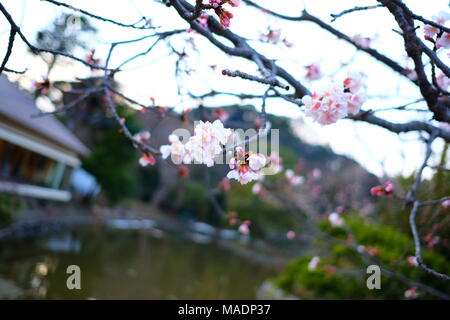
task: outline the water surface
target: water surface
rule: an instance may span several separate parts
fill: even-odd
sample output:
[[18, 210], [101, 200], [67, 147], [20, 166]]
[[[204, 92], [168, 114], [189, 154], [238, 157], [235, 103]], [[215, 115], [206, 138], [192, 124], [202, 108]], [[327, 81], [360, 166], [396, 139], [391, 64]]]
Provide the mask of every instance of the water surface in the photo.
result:
[[[268, 268], [253, 264], [220, 247], [215, 243], [204, 244], [192, 242], [179, 235], [153, 231], [151, 236], [148, 232], [136, 231], [112, 230], [102, 228], [71, 231], [24, 240], [4, 243], [0, 243], [0, 298], [53, 299], [255, 299], [258, 287], [272, 274]], [[81, 290], [69, 290], [65, 284], [68, 276], [66, 272], [68, 265], [78, 265], [81, 269]]]

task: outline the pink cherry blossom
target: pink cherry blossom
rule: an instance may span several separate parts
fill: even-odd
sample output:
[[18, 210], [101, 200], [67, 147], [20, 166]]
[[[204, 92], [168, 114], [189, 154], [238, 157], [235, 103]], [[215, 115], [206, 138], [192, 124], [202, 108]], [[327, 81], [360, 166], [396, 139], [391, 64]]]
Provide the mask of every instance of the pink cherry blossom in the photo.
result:
[[450, 199], [448, 200], [444, 200], [446, 201], [442, 202], [442, 207], [446, 208], [450, 208]]
[[255, 183], [252, 187], [252, 193], [255, 194], [259, 194], [263, 189], [263, 185], [260, 183]]
[[306, 79], [311, 80], [309, 81], [321, 79], [322, 75], [319, 64], [314, 63], [306, 67], [307, 68]]
[[138, 142], [141, 143], [145, 141], [150, 139], [151, 137], [151, 136], [150, 132], [146, 131], [140, 133], [138, 133], [134, 135], [134, 139]]
[[239, 232], [245, 235], [248, 235], [250, 233], [250, 229], [249, 228], [248, 223], [244, 223], [246, 222], [242, 223], [239, 227]]
[[285, 177], [288, 183], [292, 186], [297, 186], [304, 183], [304, 178], [301, 176], [299, 176], [295, 175], [294, 171], [290, 169], [287, 169], [285, 172]]
[[262, 154], [256, 154], [248, 153], [242, 156], [243, 151], [241, 147], [236, 148], [238, 156], [231, 158], [229, 162], [229, 166], [232, 170], [227, 174], [227, 178], [232, 179], [238, 180], [242, 184], [246, 184], [252, 181], [261, 180], [263, 176], [260, 170], [264, 167], [267, 162], [265, 158]]
[[440, 73], [436, 78], [436, 80], [440, 88], [446, 91], [448, 91], [448, 90], [450, 86], [450, 78], [447, 77], [444, 73]]
[[272, 152], [267, 159], [269, 163], [269, 165], [267, 169], [269, 170], [270, 174], [276, 174], [282, 171], [283, 170], [282, 159], [276, 152]]
[[292, 231], [288, 231], [286, 235], [287, 239], [292, 240], [296, 238], [296, 234], [295, 232], [291, 230]]
[[352, 93], [358, 93], [362, 87], [363, 85], [363, 81], [362, 83], [363, 78], [363, 74], [358, 72], [352, 72], [347, 76], [349, 77], [345, 78], [343, 82], [345, 89]]
[[257, 171], [261, 169], [265, 166], [267, 161], [263, 154], [257, 153], [259, 154], [253, 154], [248, 157], [248, 160], [249, 166], [252, 170]]
[[304, 96], [302, 100], [306, 110], [306, 115], [311, 117], [320, 124], [325, 125], [334, 123], [338, 120], [347, 117], [347, 104], [342, 90], [336, 86], [331, 86], [318, 93], [315, 93], [311, 96]]
[[328, 218], [329, 221], [333, 227], [339, 227], [343, 226], [344, 222], [343, 220], [338, 213], [334, 212], [330, 214]]
[[316, 270], [318, 267], [320, 263], [320, 257], [316, 256], [314, 256], [310, 261], [308, 265], [308, 270], [311, 271]]
[[140, 165], [144, 167], [149, 165], [153, 166], [156, 162], [156, 160], [153, 155], [149, 154], [143, 154], [141, 158], [139, 160]]
[[437, 49], [444, 48], [450, 48], [450, 33], [446, 33], [446, 32], [436, 40], [436, 47]]
[[[432, 40], [437, 33], [438, 33], [440, 29], [436, 27], [426, 24], [424, 25], [424, 29], [425, 39], [428, 40]], [[442, 25], [445, 25], [448, 20], [450, 20], [450, 14], [446, 12], [442, 11], [437, 16], [433, 16], [432, 19], [435, 22]]]
[[353, 41], [361, 47], [365, 49], [371, 48], [370, 47], [370, 45], [372, 41], [372, 39], [368, 37], [364, 37], [360, 34], [355, 34], [352, 38]]
[[413, 287], [407, 290], [406, 290], [404, 294], [405, 298], [410, 299], [414, 299], [418, 298], [419, 294], [418, 293], [418, 289], [417, 287]]
[[393, 183], [391, 181], [387, 181], [384, 185], [385, 186], [376, 186], [371, 188], [370, 191], [373, 197], [374, 196], [382, 196], [393, 197], [394, 187]]
[[208, 25], [209, 15], [204, 13], [200, 15], [200, 16], [197, 20], [202, 27], [206, 29], [208, 29]]
[[169, 157], [170, 156], [172, 156], [172, 161], [174, 161], [174, 163], [179, 164], [183, 162], [187, 153], [185, 147], [181, 142], [177, 136], [173, 134], [172, 134], [170, 135], [169, 136], [169, 141], [172, 145], [164, 145], [160, 147], [160, 151], [162, 155], [162, 158], [165, 159]]
[[407, 262], [409, 266], [418, 266], [418, 262], [416, 257], [414, 256], [411, 256], [407, 257]]

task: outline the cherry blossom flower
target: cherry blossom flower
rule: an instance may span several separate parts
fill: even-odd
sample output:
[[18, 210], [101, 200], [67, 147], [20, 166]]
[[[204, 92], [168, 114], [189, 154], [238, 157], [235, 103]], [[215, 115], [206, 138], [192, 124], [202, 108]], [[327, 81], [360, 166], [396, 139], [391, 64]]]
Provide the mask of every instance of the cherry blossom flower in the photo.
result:
[[443, 35], [439, 37], [436, 41], [436, 47], [437, 49], [444, 48], [450, 48], [450, 33], [444, 33]]
[[238, 7], [240, 5], [241, 1], [242, 0], [223, 0], [224, 3], [228, 3], [229, 4], [233, 7]]
[[312, 176], [314, 180], [319, 180], [322, 176], [322, 171], [318, 168], [314, 168], [312, 171]]
[[392, 182], [391, 181], [387, 181], [384, 185], [385, 186], [376, 186], [371, 188], [370, 191], [373, 197], [374, 196], [382, 196], [393, 197], [394, 193], [394, 186]]
[[425, 240], [429, 249], [433, 249], [435, 246], [435, 245], [439, 243], [440, 239], [440, 237], [438, 236], [432, 236], [434, 235], [430, 233], [425, 236]]
[[311, 81], [320, 79], [322, 76], [321, 70], [319, 65], [315, 63], [312, 64], [306, 67], [307, 71], [305, 78], [307, 79]]
[[283, 44], [288, 48], [294, 47], [293, 46], [294, 44], [286, 39], [283, 39]]
[[344, 93], [338, 86], [331, 86], [324, 89], [318, 93], [315, 93], [311, 96], [304, 96], [302, 100], [306, 110], [306, 115], [312, 118], [319, 123], [323, 125], [335, 123], [338, 120], [347, 117], [347, 103], [344, 97]]
[[99, 65], [101, 61], [100, 59], [96, 58], [95, 57], [95, 49], [92, 49], [85, 58], [85, 62], [92, 65]]
[[294, 231], [290, 230], [291, 231], [288, 231], [286, 235], [287, 239], [292, 240], [294, 240], [296, 237], [296, 233]]
[[344, 225], [344, 221], [343, 220], [338, 213], [334, 212], [330, 214], [328, 218], [329, 221], [333, 227], [340, 227]]
[[33, 87], [36, 93], [45, 95], [46, 94], [47, 94], [50, 87], [50, 82], [49, 78], [45, 76], [41, 81], [34, 81], [33, 83]]
[[346, 90], [350, 92], [355, 94], [359, 92], [363, 85], [363, 74], [359, 72], [353, 72], [349, 73], [348, 77], [344, 79], [343, 83]]
[[268, 34], [261, 35], [261, 40], [272, 43], [273, 44], [277, 44], [281, 39], [281, 31], [279, 30], [275, 30], [269, 29], [267, 33]]
[[229, 114], [222, 109], [223, 108], [218, 108], [213, 111], [211, 115], [213, 118], [221, 120], [222, 122], [226, 121], [229, 117]]
[[218, 8], [214, 10], [219, 18], [221, 24], [223, 28], [229, 28], [231, 24], [231, 19], [233, 18], [233, 14], [230, 12], [221, 8]]
[[371, 48], [370, 47], [370, 43], [371, 45], [372, 39], [369, 37], [364, 37], [360, 34], [355, 34], [352, 38], [353, 41], [361, 47], [365, 49]]
[[442, 207], [447, 208], [445, 209], [450, 208], [450, 200], [446, 200], [442, 202]]
[[232, 179], [238, 180], [242, 184], [246, 184], [252, 181], [262, 179], [262, 174], [260, 171], [266, 164], [266, 158], [261, 154], [246, 153], [242, 158], [243, 149], [238, 147], [236, 149], [238, 156], [231, 158], [229, 164], [231, 171], [227, 174], [227, 178]]
[[311, 271], [316, 270], [318, 267], [320, 263], [320, 257], [316, 256], [314, 256], [310, 261], [308, 265], [308, 270]]
[[346, 117], [348, 113], [347, 108], [347, 103], [344, 97], [343, 91], [338, 86], [331, 86], [324, 89], [318, 93], [315, 93], [311, 96], [304, 96], [302, 100], [306, 110], [306, 115], [311, 117], [320, 124], [325, 125], [334, 123], [338, 120]]
[[289, 169], [285, 171], [285, 177], [288, 182], [291, 186], [297, 186], [304, 183], [304, 178], [301, 176], [296, 176], [293, 170]]
[[263, 189], [263, 185], [260, 183], [255, 183], [252, 187], [252, 193], [255, 194], [259, 194]]
[[239, 227], [239, 232], [245, 235], [248, 235], [250, 233], [249, 224], [250, 226], [250, 221], [247, 220], [243, 222]]
[[417, 287], [413, 287], [407, 290], [406, 290], [404, 294], [405, 298], [410, 299], [414, 299], [418, 298], [419, 294], [418, 293], [418, 289]]
[[156, 160], [153, 155], [144, 153], [139, 160], [139, 162], [141, 166], [145, 167], [149, 165], [153, 166], [156, 162]]
[[[426, 24], [424, 26], [424, 34], [425, 34], [424, 38], [427, 40], [433, 40], [434, 36], [441, 30], [439, 28]], [[444, 11], [441, 11], [437, 16], [433, 16], [432, 19], [435, 22], [442, 25], [445, 25], [448, 20], [450, 20], [450, 14]]]
[[150, 139], [151, 137], [151, 136], [150, 132], [146, 131], [140, 133], [138, 133], [134, 135], [134, 139], [139, 143], [143, 143], [145, 141]]
[[405, 73], [407, 77], [411, 80], [416, 81], [418, 79], [416, 71], [413, 69], [412, 69], [408, 68], [410, 69], [405, 69]]
[[182, 163], [186, 158], [186, 151], [185, 147], [181, 141], [179, 140], [178, 136], [172, 134], [170, 135], [169, 136], [169, 141], [172, 145], [164, 145], [160, 147], [160, 151], [163, 159], [167, 159], [170, 155], [172, 157], [172, 161], [173, 161], [178, 164]]
[[283, 170], [282, 159], [278, 154], [277, 152], [272, 152], [267, 159], [269, 163], [269, 165], [267, 169], [270, 173], [271, 174], [277, 174]]
[[206, 29], [208, 29], [208, 25], [209, 15], [205, 13], [201, 14], [199, 18], [197, 20], [202, 27]]
[[416, 257], [414, 256], [411, 256], [407, 257], [407, 262], [409, 266], [418, 266], [418, 262]]
[[263, 154], [257, 153], [259, 154], [251, 154], [248, 158], [248, 160], [249, 166], [252, 170], [257, 171], [261, 169], [265, 166], [267, 161]]
[[448, 90], [450, 86], [450, 78], [447, 77], [444, 73], [440, 73], [436, 78], [436, 80], [439, 86], [442, 90], [448, 91]]
[[204, 164], [210, 167], [214, 165], [214, 158], [223, 152], [223, 147], [227, 142], [232, 133], [230, 129], [225, 128], [220, 120], [217, 120], [212, 123], [200, 121], [196, 126], [194, 130], [194, 135], [190, 137], [187, 143], [183, 145], [177, 136], [173, 134], [169, 136], [169, 141], [172, 145], [164, 145], [160, 147], [160, 150], [164, 159], [168, 158], [170, 154], [174, 162], [178, 164], [183, 163], [191, 163], [194, 161], [200, 164]]
[[366, 97], [364, 94], [360, 94], [344, 93], [344, 98], [347, 103], [347, 108], [348, 114], [352, 114], [353, 115], [357, 114], [360, 110], [366, 99]]

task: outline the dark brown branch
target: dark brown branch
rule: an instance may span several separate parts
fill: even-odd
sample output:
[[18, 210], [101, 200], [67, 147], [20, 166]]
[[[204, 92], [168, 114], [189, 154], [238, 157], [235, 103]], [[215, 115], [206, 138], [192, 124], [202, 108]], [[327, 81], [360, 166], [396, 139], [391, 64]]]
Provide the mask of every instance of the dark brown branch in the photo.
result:
[[352, 13], [358, 11], [363, 11], [378, 8], [383, 7], [383, 5], [372, 5], [370, 6], [360, 6], [345, 10], [337, 14], [331, 14], [332, 19], [333, 18], [331, 22], [333, 22], [337, 19], [347, 14]]

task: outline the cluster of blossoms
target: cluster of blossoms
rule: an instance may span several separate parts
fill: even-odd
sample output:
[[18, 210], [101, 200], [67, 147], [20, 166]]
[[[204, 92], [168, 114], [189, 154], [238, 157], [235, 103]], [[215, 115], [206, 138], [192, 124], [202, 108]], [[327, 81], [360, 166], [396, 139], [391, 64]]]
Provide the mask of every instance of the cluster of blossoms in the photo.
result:
[[261, 180], [263, 176], [260, 170], [266, 166], [267, 160], [262, 154], [258, 153], [256, 154], [251, 152], [245, 153], [244, 152], [243, 148], [237, 146], [236, 151], [237, 155], [230, 160], [229, 164], [231, 171], [227, 174], [227, 178], [232, 179], [236, 179], [242, 184], [246, 184], [253, 181]]
[[374, 196], [386, 196], [390, 198], [393, 197], [394, 193], [394, 186], [392, 182], [391, 181], [387, 181], [383, 186], [379, 185], [379, 186], [372, 187], [370, 190], [371, 195]]
[[361, 108], [367, 97], [361, 92], [362, 84], [362, 73], [352, 73], [343, 82], [343, 86], [332, 85], [315, 93], [311, 96], [304, 96], [302, 100], [306, 110], [306, 115], [311, 117], [320, 124], [325, 125], [334, 123], [338, 120], [346, 117], [350, 114], [357, 114]]
[[183, 144], [176, 135], [172, 134], [169, 137], [170, 145], [164, 145], [160, 147], [160, 151], [164, 160], [170, 156], [171, 156], [174, 163], [178, 164], [182, 163], [189, 164], [193, 162], [200, 164], [204, 164], [210, 167], [214, 165], [214, 158], [223, 153], [223, 147], [232, 133], [230, 129], [225, 128], [220, 120], [217, 120], [212, 123], [200, 121], [200, 123], [194, 128], [194, 135], [190, 137], [187, 143]]
[[[444, 48], [450, 48], [450, 33], [445, 32], [441, 32], [440, 28], [431, 25], [425, 24], [424, 29], [424, 38], [435, 43], [437, 49]], [[441, 12], [436, 16], [432, 16], [432, 20], [437, 23], [444, 26], [446, 22], [450, 20], [450, 14], [446, 12]], [[436, 34], [437, 38], [435, 39]]]
[[293, 186], [297, 186], [304, 183], [304, 178], [301, 176], [297, 176], [293, 170], [289, 169], [285, 171], [285, 178], [289, 185]]
[[[144, 153], [139, 160], [140, 165], [144, 167], [149, 165], [153, 166], [156, 162], [156, 160], [154, 156], [150, 154], [146, 153]], [[150, 132], [146, 131], [142, 132], [141, 132], [134, 135], [134, 140], [139, 144], [145, 143], [146, 141], [150, 140], [151, 136]], [[124, 118], [120, 118], [121, 125], [122, 124], [126, 123]]]
[[219, 18], [221, 24], [224, 28], [228, 28], [229, 27], [231, 23], [231, 19], [233, 18], [233, 14], [229, 11], [223, 8], [224, 3], [225, 4], [229, 4], [233, 7], [238, 7], [240, 4], [240, 0], [209, 0], [209, 2], [213, 7], [216, 14]]

